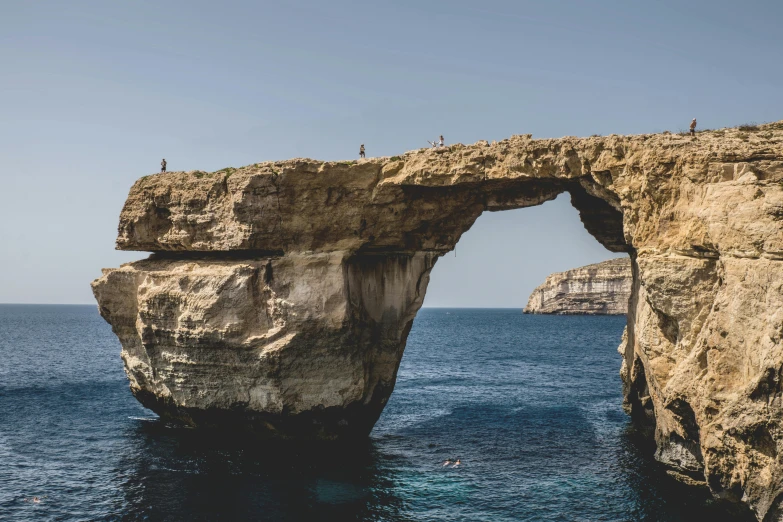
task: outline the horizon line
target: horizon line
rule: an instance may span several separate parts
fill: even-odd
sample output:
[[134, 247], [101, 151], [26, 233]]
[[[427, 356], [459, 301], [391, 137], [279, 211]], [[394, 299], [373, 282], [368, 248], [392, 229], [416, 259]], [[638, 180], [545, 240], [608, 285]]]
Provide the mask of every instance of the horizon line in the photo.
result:
[[[65, 303], [61, 302], [41, 303], [30, 303], [8, 302], [0, 302], [0, 306], [68, 306], [98, 306], [98, 303]], [[500, 309], [513, 309], [524, 308], [524, 306], [422, 306], [421, 309]]]

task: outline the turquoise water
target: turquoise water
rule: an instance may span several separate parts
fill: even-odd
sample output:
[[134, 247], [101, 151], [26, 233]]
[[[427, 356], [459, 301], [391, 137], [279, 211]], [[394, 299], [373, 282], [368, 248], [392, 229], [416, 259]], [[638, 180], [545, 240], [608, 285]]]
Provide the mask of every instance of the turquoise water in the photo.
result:
[[[616, 351], [625, 320], [619, 317], [525, 316], [517, 310], [424, 309], [417, 317], [399, 373], [397, 388], [368, 442], [347, 448], [317, 445], [308, 447], [243, 439], [236, 434], [210, 435], [161, 423], [131, 397], [119, 358], [119, 343], [92, 306], [32, 306], [0, 305], [0, 520], [226, 520], [627, 521], [735, 520], [697, 493], [670, 480], [651, 457], [651, 448], [621, 410], [620, 358]], [[460, 467], [442, 467], [442, 461], [459, 458]], [[33, 496], [43, 497], [39, 504], [24, 501]]]

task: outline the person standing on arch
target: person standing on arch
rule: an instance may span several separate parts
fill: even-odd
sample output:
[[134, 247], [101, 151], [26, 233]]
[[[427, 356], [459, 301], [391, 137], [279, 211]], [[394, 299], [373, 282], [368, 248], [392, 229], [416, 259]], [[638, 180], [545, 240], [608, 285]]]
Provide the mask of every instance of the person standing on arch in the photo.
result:
[[161, 173], [165, 173], [166, 171], [167, 163], [164, 157], [161, 162]]
[[363, 144], [361, 144], [359, 154], [360, 158], [365, 158], [365, 145]]
[[691, 136], [695, 136], [695, 130], [697, 125], [697, 121], [696, 118], [693, 118], [692, 122], [690, 124], [690, 132]]

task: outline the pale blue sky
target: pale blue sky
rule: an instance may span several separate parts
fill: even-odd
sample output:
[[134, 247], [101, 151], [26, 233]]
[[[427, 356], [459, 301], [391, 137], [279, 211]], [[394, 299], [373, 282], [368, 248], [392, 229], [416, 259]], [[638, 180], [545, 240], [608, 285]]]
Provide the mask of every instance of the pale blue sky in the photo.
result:
[[[442, 2], [402, 1], [213, 2], [199, 1], [0, 1], [0, 302], [92, 303], [89, 283], [104, 268], [146, 255], [112, 251], [119, 211], [134, 179], [156, 171], [161, 157], [167, 157], [170, 170], [207, 170], [299, 156], [327, 159], [352, 158], [363, 141], [370, 155], [392, 155], [421, 146], [441, 132], [449, 142], [469, 143], [528, 132], [538, 137], [682, 130], [695, 115], [704, 128], [783, 119], [783, 38], [780, 33], [783, 5], [781, 1], [667, 0], [652, 2], [617, 0]], [[430, 306], [523, 306], [529, 291], [549, 272], [596, 261], [611, 255], [586, 234], [564, 195], [555, 202], [537, 208], [482, 216], [453, 253], [437, 264], [426, 303]]]

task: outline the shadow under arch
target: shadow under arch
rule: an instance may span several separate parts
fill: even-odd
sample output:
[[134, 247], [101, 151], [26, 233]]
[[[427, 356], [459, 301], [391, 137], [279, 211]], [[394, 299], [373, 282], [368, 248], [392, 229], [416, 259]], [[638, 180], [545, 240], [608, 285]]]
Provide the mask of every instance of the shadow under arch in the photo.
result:
[[[347, 284], [354, 321], [371, 347], [373, 361], [366, 365], [372, 395], [365, 398], [363, 406], [364, 426], [372, 426], [380, 415], [395, 385], [398, 365], [415, 318], [426, 296], [432, 270], [439, 259], [455, 249], [460, 239], [485, 212], [493, 213], [539, 206], [567, 192], [586, 231], [610, 252], [627, 254], [634, 260], [635, 252], [624, 237], [623, 216], [617, 196], [604, 188], [590, 175], [567, 180], [551, 178], [493, 179], [450, 186], [429, 186], [404, 184], [387, 189], [406, 202], [408, 210], [398, 216], [403, 234], [403, 250], [384, 244], [384, 240], [371, 235], [370, 242], [351, 255], [347, 262]], [[633, 336], [633, 314], [628, 315], [628, 334]], [[374, 230], [383, 237], [393, 237], [388, 231]], [[627, 342], [625, 358], [634, 359]], [[632, 383], [627, 376], [623, 382]], [[639, 288], [635, 282], [634, 292]]]

